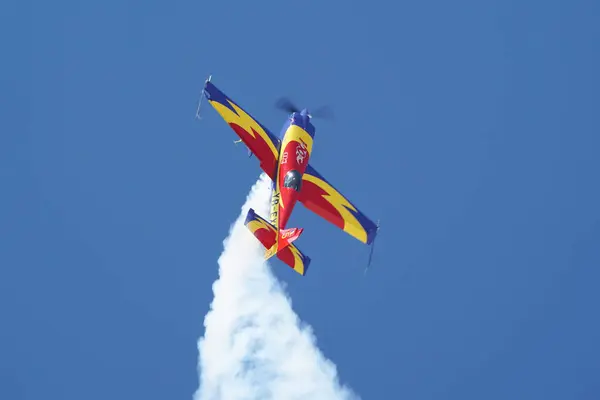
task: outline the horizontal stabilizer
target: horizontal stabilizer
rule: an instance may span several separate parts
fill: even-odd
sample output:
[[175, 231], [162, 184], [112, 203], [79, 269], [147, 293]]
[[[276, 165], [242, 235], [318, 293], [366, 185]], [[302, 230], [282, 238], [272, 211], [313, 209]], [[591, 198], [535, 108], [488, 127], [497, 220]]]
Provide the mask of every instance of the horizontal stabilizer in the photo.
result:
[[279, 251], [289, 245], [297, 239], [298, 239], [304, 229], [300, 228], [290, 228], [279, 231], [278, 249]]
[[[249, 209], [245, 222], [246, 226], [267, 250], [264, 257], [267, 259], [275, 255], [281, 260], [301, 275], [305, 275], [311, 260], [300, 251], [292, 242], [296, 240], [304, 230], [300, 228], [292, 228], [283, 230], [278, 232], [274, 226], [254, 212], [254, 209]], [[279, 240], [276, 239], [279, 234]]]

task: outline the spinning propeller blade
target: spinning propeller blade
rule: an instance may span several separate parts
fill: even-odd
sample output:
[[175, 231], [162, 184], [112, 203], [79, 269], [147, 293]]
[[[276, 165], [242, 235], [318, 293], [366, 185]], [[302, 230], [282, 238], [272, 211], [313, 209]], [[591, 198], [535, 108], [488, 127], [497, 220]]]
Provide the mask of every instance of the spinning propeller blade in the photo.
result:
[[[299, 112], [301, 111], [292, 101], [285, 97], [281, 97], [275, 104], [275, 107], [284, 111], [290, 114], [295, 112]], [[313, 112], [308, 111], [311, 118], [329, 119], [333, 119], [334, 115], [331, 107], [325, 105], [318, 108]]]
[[289, 113], [300, 112], [300, 110], [287, 98], [280, 98], [276, 103], [276, 107]]
[[331, 108], [331, 107], [325, 105], [320, 107], [314, 111], [310, 112], [311, 116], [315, 118], [328, 119], [332, 119], [334, 118], [334, 114], [332, 109]]

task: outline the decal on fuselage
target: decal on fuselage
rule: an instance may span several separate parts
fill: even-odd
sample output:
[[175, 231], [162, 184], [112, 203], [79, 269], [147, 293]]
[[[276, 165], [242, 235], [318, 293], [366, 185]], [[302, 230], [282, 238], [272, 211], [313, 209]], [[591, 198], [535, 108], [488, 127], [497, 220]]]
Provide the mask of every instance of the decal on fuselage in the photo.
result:
[[289, 229], [282, 232], [281, 237], [282, 239], [286, 239], [292, 237], [296, 232], [297, 231], [293, 228], [291, 229]]
[[280, 193], [277, 187], [275, 189], [272, 196], [271, 203], [271, 215], [270, 213], [271, 224], [277, 229], [278, 229], [277, 222], [278, 214], [278, 210], [280, 198]]
[[296, 160], [298, 164], [302, 164], [307, 156], [308, 152], [304, 143], [299, 143], [296, 148]]

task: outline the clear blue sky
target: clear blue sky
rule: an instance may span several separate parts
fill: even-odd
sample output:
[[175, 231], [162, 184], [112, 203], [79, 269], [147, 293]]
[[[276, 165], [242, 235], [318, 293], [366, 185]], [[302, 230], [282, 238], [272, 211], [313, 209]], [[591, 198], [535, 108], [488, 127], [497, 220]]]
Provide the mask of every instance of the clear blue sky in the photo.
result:
[[277, 133], [286, 117], [272, 107], [277, 96], [290, 95], [301, 106], [333, 105], [338, 120], [318, 122], [313, 165], [370, 216], [382, 220], [372, 272], [362, 275], [369, 248], [300, 207], [289, 223], [306, 229], [299, 245], [314, 260], [305, 279], [278, 262], [274, 273], [286, 283], [298, 316], [313, 326], [322, 352], [336, 364], [342, 379], [365, 399], [600, 399], [600, 322], [598, 318], [600, 267], [600, 164], [599, 1], [526, 1], [330, 2], [72, 1], [9, 2], [2, 6], [3, 57], [0, 66], [0, 180], [0, 398], [8, 400], [51, 399], [190, 399], [198, 384], [196, 345], [210, 301], [223, 240], [259, 170], [215, 111], [205, 104], [203, 122], [193, 119], [203, 80], [212, 72], [215, 84]]

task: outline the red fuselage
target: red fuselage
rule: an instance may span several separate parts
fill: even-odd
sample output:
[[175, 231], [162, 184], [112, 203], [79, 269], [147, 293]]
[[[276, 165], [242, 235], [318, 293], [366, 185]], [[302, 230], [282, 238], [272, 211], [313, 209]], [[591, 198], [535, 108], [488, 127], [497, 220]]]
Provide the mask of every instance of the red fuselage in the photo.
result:
[[277, 181], [274, 188], [271, 206], [271, 223], [279, 230], [285, 229], [295, 205], [299, 198], [299, 195], [302, 188], [302, 178], [308, 164], [312, 147], [312, 137], [300, 126], [295, 124], [291, 124], [284, 133], [279, 158], [277, 177]]

